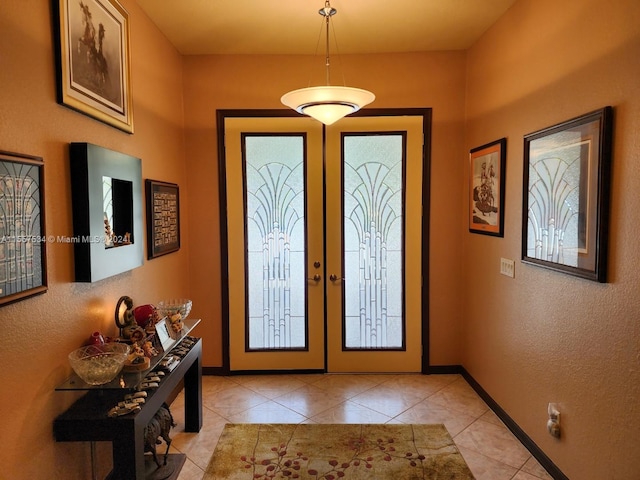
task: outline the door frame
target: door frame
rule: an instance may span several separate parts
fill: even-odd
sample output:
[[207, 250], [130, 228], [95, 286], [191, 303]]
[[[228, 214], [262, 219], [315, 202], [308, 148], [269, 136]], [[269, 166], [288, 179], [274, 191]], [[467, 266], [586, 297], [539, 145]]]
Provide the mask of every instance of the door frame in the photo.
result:
[[[325, 373], [327, 369], [326, 346], [325, 340], [325, 369], [313, 370], [241, 371], [230, 371], [229, 292], [228, 280], [229, 276], [228, 249], [226, 170], [225, 127], [225, 119], [233, 118], [301, 117], [301, 115], [291, 109], [220, 109], [216, 111], [217, 126], [219, 198], [221, 287], [222, 365], [220, 370], [222, 374], [271, 373]], [[349, 116], [355, 117], [378, 116], [423, 116], [423, 139], [422, 218], [422, 286], [421, 290], [422, 314], [422, 350], [421, 373], [425, 374], [430, 373], [429, 349], [429, 253], [431, 172], [431, 130], [432, 108], [406, 108], [388, 109], [367, 109], [359, 111]], [[323, 157], [326, 165], [325, 151]]]

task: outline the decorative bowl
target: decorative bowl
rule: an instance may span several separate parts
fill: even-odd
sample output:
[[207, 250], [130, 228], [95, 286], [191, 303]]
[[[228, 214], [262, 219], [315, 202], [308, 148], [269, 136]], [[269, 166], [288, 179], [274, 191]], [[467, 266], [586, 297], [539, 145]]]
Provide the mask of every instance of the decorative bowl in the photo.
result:
[[178, 312], [181, 316], [182, 320], [186, 319], [190, 312], [192, 307], [192, 301], [188, 299], [171, 299], [169, 300], [161, 301], [157, 303], [156, 308], [159, 314], [159, 318], [163, 318], [166, 316], [170, 318]]
[[102, 345], [91, 345], [80, 348], [70, 353], [68, 357], [72, 368], [77, 375], [86, 383], [92, 385], [101, 385], [109, 382], [115, 378], [121, 370], [128, 355], [129, 350], [129, 346], [123, 343], [113, 342]]

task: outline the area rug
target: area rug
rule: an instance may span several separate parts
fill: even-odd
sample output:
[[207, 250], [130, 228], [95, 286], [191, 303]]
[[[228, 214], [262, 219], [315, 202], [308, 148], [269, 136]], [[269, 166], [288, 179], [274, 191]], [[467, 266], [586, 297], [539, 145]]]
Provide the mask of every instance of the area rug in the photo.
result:
[[387, 479], [391, 480], [446, 479], [464, 480], [474, 478], [444, 425], [440, 424], [431, 425], [323, 424], [226, 424], [202, 480], [288, 479], [323, 480], [358, 480]]

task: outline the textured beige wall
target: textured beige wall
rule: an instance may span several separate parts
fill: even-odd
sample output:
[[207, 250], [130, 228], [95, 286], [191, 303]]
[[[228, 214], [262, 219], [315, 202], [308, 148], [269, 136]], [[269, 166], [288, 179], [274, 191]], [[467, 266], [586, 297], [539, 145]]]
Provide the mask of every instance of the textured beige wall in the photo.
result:
[[[378, 96], [371, 108], [433, 107], [431, 226], [431, 250], [438, 253], [431, 257], [431, 279], [430, 316], [431, 325], [430, 360], [433, 365], [460, 364], [460, 334], [461, 308], [458, 288], [461, 273], [459, 222], [461, 205], [463, 166], [459, 160], [464, 156], [463, 133], [465, 52], [442, 52], [417, 54], [342, 56], [340, 61], [347, 84], [372, 90]], [[189, 205], [191, 262], [190, 269], [192, 277], [200, 280], [192, 283], [191, 292], [194, 302], [213, 321], [202, 327], [205, 343], [204, 366], [216, 366], [222, 363], [220, 315], [220, 287], [218, 177], [216, 124], [216, 109], [284, 108], [279, 100], [282, 94], [292, 89], [306, 86], [316, 70], [322, 75], [325, 63], [318, 57], [303, 56], [197, 56], [184, 58], [185, 103], [187, 162], [190, 178]]]
[[[640, 479], [640, 401], [640, 252], [636, 233], [640, 218], [640, 140], [640, 3], [635, 0], [602, 1], [598, 0], [520, 0], [468, 52], [466, 149], [503, 137], [508, 139], [505, 237], [501, 239], [464, 233], [465, 292], [466, 296], [463, 366], [572, 480]], [[608, 105], [615, 107], [614, 143], [610, 226], [609, 283], [600, 284], [520, 263], [521, 239], [523, 152], [523, 135]], [[559, 403], [564, 437], [557, 441], [545, 432], [547, 402]], [[500, 256], [516, 260], [515, 279], [499, 275]], [[468, 201], [465, 191], [463, 205]]]
[[[180, 57], [140, 11], [133, 0], [122, 1], [131, 16], [132, 70], [135, 134], [129, 135], [56, 103], [55, 69], [50, 2], [7, 1], [2, 3], [0, 17], [0, 149], [42, 156], [45, 162], [46, 222], [47, 235], [72, 235], [72, 222], [68, 142], [89, 142], [142, 158], [142, 177], [175, 182], [185, 189], [181, 62]], [[141, 268], [92, 284], [74, 283], [72, 244], [47, 244], [49, 291], [43, 295], [0, 308], [1, 334], [0, 404], [2, 408], [0, 435], [0, 478], [10, 480], [58, 478], [84, 480], [91, 477], [89, 443], [54, 443], [52, 428], [53, 421], [77, 396], [53, 390], [71, 373], [66, 354], [80, 346], [95, 329], [111, 335], [117, 334], [112, 315], [120, 295], [130, 295], [138, 305], [174, 295], [188, 295], [188, 229], [185, 222], [182, 231], [185, 246], [177, 253], [146, 262]], [[110, 458], [110, 449], [99, 448], [101, 464]]]

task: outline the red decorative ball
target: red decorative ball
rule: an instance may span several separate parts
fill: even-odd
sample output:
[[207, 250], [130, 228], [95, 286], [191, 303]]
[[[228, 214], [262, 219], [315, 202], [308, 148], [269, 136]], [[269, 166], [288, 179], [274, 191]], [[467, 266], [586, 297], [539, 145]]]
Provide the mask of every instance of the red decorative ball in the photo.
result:
[[143, 305], [135, 307], [133, 311], [134, 317], [136, 321], [139, 326], [144, 327], [149, 323], [149, 320], [154, 318], [156, 309], [154, 305], [149, 304], [147, 305]]

